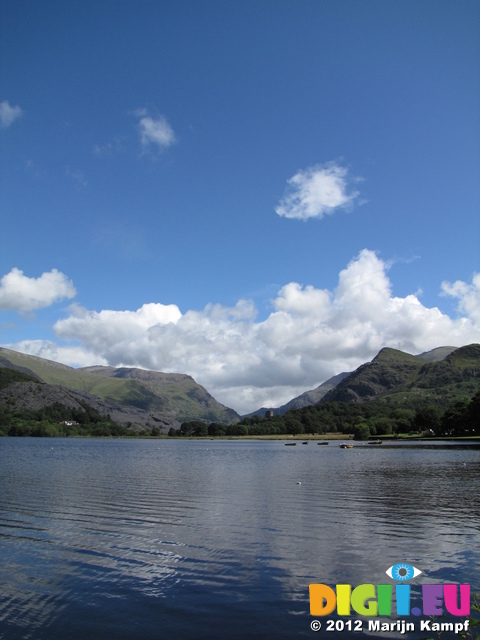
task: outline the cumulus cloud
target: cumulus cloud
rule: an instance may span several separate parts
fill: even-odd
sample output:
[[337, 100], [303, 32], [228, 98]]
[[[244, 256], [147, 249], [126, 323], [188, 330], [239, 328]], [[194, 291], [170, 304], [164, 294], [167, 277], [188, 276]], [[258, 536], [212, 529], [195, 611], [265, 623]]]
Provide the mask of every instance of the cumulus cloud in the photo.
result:
[[339, 209], [352, 207], [355, 200], [359, 195], [358, 191], [348, 191], [347, 176], [347, 169], [335, 163], [330, 163], [325, 165], [316, 165], [299, 171], [288, 180], [286, 193], [275, 210], [279, 216], [294, 219], [306, 220], [310, 218], [321, 218], [334, 212]]
[[14, 268], [0, 279], [0, 310], [15, 310], [21, 312], [27, 312], [46, 307], [65, 298], [71, 299], [76, 295], [76, 291], [71, 281], [62, 273], [55, 269], [44, 273], [39, 278], [32, 278], [24, 275], [18, 268]]
[[70, 316], [66, 319], [58, 321], [55, 326], [56, 332], [60, 337], [77, 339], [94, 353], [100, 354], [104, 352], [107, 359], [118, 358], [117, 349], [119, 345], [133, 344], [137, 341], [143, 340], [150, 330], [154, 327], [177, 322], [181, 316], [181, 312], [176, 305], [165, 305], [158, 303], [144, 304], [138, 311], [125, 311], [103, 310], [99, 312], [88, 310], [78, 305], [71, 305], [70, 310]]
[[5, 348], [15, 350], [27, 354], [58, 362], [69, 365], [73, 367], [80, 367], [89, 366], [93, 363], [107, 366], [108, 362], [97, 354], [79, 346], [69, 346], [59, 345], [53, 341], [49, 340], [24, 340], [16, 343], [4, 344], [0, 345]]
[[167, 121], [162, 115], [155, 118], [150, 115], [146, 109], [137, 109], [134, 114], [139, 118], [138, 127], [142, 146], [145, 150], [151, 147], [157, 147], [157, 149], [162, 150], [167, 148], [174, 144], [176, 140], [175, 135], [173, 130]]
[[[72, 365], [107, 364], [114, 366], [132, 366], [168, 372], [188, 373], [209, 390], [215, 398], [243, 414], [263, 406], [278, 406], [340, 372], [352, 370], [373, 358], [381, 348], [388, 346], [415, 354], [443, 345], [459, 346], [480, 341], [480, 274], [475, 274], [471, 282], [442, 283], [442, 294], [457, 298], [459, 317], [452, 318], [435, 307], [425, 307], [414, 293], [401, 297], [394, 296], [389, 274], [389, 265], [372, 251], [364, 249], [339, 273], [337, 286], [331, 290], [290, 282], [281, 288], [272, 302], [273, 309], [267, 318], [260, 321], [253, 301], [240, 300], [233, 308], [211, 303], [202, 310], [182, 312], [175, 304], [148, 303], [136, 310], [111, 310], [93, 311], [73, 304], [67, 317], [55, 323], [54, 330], [64, 347], [53, 342], [29, 341], [9, 347]], [[53, 271], [36, 279], [27, 278], [18, 270], [12, 270], [0, 283], [0, 307], [28, 310], [49, 304], [55, 299], [74, 296], [75, 290], [63, 274]]]
[[461, 281], [457, 281], [453, 284], [446, 282], [442, 282], [442, 289], [443, 295], [454, 297], [458, 300], [458, 308], [461, 313], [467, 315], [480, 325], [480, 273], [474, 275], [471, 285]]
[[[102, 363], [114, 366], [132, 366], [168, 372], [189, 373], [218, 400], [244, 414], [262, 406], [278, 406], [340, 372], [352, 370], [373, 358], [381, 348], [388, 346], [416, 354], [443, 345], [459, 346], [480, 341], [480, 275], [475, 275], [471, 284], [460, 282], [442, 285], [445, 295], [455, 295], [461, 316], [453, 319], [435, 307], [425, 307], [414, 293], [396, 298], [389, 276], [389, 265], [370, 250], [363, 250], [340, 272], [337, 286], [331, 290], [291, 282], [281, 288], [272, 303], [273, 309], [266, 319], [259, 321], [252, 301], [240, 300], [233, 308], [211, 303], [199, 311], [190, 310], [182, 314], [178, 306], [149, 303], [136, 310], [105, 310], [97, 312], [73, 304], [67, 317], [56, 322], [54, 329], [60, 341], [78, 346], [54, 348], [53, 343], [45, 343], [43, 356], [73, 365]], [[43, 343], [39, 342], [10, 347], [39, 355]]]
[[3, 128], [7, 128], [12, 125], [14, 121], [21, 117], [23, 112], [19, 105], [11, 106], [8, 101], [2, 101], [0, 104], [0, 126]]

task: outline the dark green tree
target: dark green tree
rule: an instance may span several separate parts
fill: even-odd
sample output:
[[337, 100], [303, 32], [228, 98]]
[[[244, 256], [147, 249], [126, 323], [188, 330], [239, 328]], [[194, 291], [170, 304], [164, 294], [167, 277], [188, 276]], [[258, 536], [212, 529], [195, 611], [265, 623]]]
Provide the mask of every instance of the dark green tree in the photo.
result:
[[457, 436], [464, 435], [467, 427], [466, 423], [467, 421], [467, 414], [468, 408], [471, 403], [465, 400], [454, 403], [441, 417], [440, 425], [437, 431], [437, 435], [448, 435]]
[[225, 435], [226, 431], [225, 430], [226, 426], [224, 424], [220, 423], [211, 423], [208, 427], [208, 435], [212, 437], [222, 436]]
[[369, 426], [365, 420], [359, 420], [352, 428], [352, 432], [354, 435], [356, 440], [368, 440], [371, 434], [370, 431]]
[[225, 430], [227, 436], [244, 436], [248, 434], [248, 431], [246, 426], [239, 424], [235, 424], [237, 425], [227, 425], [226, 428], [226, 432]]
[[412, 430], [422, 432], [432, 432], [438, 435], [441, 431], [441, 412], [436, 406], [427, 406], [418, 411], [412, 421]]

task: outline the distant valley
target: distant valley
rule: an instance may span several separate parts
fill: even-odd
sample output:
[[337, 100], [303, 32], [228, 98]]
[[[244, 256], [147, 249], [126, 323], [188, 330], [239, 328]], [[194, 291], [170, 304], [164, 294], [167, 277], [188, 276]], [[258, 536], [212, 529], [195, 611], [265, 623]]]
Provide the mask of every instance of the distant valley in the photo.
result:
[[[116, 368], [104, 366], [94, 366], [77, 369], [55, 362], [0, 347], [0, 387], [0, 408], [8, 412], [23, 411], [37, 412], [49, 407], [63, 407], [71, 412], [85, 411], [85, 407], [137, 433], [167, 433], [172, 430], [177, 431], [183, 423], [191, 421], [232, 425], [239, 423], [241, 417], [233, 410], [219, 403], [200, 385], [187, 375], [179, 373], [164, 373], [134, 368]], [[454, 403], [472, 398], [480, 390], [480, 345], [475, 344], [459, 348], [441, 347], [415, 356], [390, 348], [383, 348], [371, 362], [363, 364], [353, 372], [339, 374], [311, 391], [307, 391], [278, 408], [262, 408], [242, 418], [247, 420], [262, 416], [287, 416], [312, 406], [336, 403], [348, 405], [362, 405], [373, 402], [394, 409], [417, 411], [431, 404], [444, 411]]]

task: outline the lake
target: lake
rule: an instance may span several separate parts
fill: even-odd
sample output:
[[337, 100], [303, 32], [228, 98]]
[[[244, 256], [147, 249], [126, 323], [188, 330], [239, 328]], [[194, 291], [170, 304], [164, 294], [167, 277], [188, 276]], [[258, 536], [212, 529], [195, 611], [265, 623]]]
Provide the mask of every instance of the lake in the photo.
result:
[[[384, 572], [394, 564], [405, 562], [424, 572], [415, 582], [471, 584], [472, 592], [480, 592], [480, 449], [463, 446], [361, 445], [343, 451], [336, 443], [287, 446], [281, 441], [0, 438], [0, 638], [6, 640], [149, 639], [341, 638], [365, 636], [369, 633], [314, 633], [310, 628], [309, 583], [392, 584]], [[381, 633], [382, 638], [400, 637], [400, 633]]]

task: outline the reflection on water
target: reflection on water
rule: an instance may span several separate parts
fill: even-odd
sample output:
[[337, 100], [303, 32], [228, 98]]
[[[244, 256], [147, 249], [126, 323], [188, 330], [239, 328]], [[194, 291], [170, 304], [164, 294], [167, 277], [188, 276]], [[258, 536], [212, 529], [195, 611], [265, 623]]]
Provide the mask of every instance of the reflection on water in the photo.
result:
[[480, 591], [479, 580], [471, 568], [480, 565], [480, 450], [461, 448], [361, 447], [343, 451], [334, 445], [285, 447], [282, 442], [27, 439], [5, 438], [0, 439], [0, 638], [12, 639], [141, 638], [276, 638], [311, 637], [308, 586], [312, 582], [361, 584], [386, 582], [385, 569], [398, 562], [407, 562], [423, 570], [422, 581], [467, 582]]

